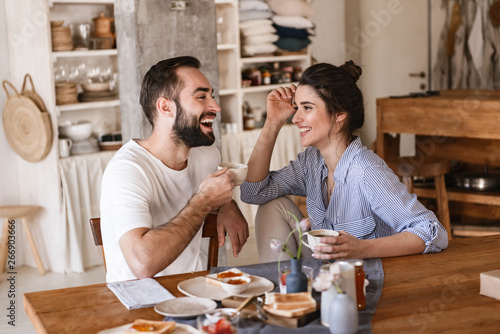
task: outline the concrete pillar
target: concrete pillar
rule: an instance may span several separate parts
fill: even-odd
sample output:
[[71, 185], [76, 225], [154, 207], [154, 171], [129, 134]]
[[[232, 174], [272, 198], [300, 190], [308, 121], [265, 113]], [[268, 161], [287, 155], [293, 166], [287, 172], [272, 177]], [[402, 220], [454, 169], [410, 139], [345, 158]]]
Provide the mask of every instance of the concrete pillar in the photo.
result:
[[[115, 20], [117, 39], [122, 131], [123, 141], [127, 142], [130, 138], [146, 138], [151, 132], [151, 127], [143, 114], [139, 101], [140, 89], [143, 77], [150, 67], [160, 60], [176, 56], [189, 55], [197, 57], [202, 63], [202, 71], [207, 77], [214, 88], [218, 93], [218, 71], [216, 41], [215, 6], [213, 0], [187, 0], [188, 6], [185, 10], [171, 10], [171, 1], [157, 0], [115, 0]], [[220, 115], [215, 128], [218, 148], [220, 146]]]

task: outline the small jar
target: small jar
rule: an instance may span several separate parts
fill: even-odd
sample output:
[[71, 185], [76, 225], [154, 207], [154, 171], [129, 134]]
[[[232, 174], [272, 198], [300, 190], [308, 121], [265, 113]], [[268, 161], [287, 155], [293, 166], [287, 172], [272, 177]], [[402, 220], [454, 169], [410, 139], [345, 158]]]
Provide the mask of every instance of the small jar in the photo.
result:
[[300, 66], [297, 66], [293, 67], [293, 81], [299, 81], [301, 79], [302, 73], [302, 68]]
[[363, 310], [366, 306], [366, 301], [364, 289], [365, 275], [364, 268], [363, 270], [364, 261], [362, 260], [356, 260], [351, 263], [353, 264], [355, 268], [356, 288], [356, 294], [357, 306], [358, 310]]
[[270, 71], [266, 69], [262, 73], [262, 83], [263, 85], [267, 85], [271, 84], [271, 75]]
[[287, 66], [282, 68], [283, 73], [282, 74], [283, 83], [291, 83], [292, 81], [293, 68], [291, 66]]
[[251, 130], [255, 129], [255, 118], [253, 114], [244, 114], [243, 120], [244, 122], [244, 130]]
[[262, 78], [261, 73], [258, 69], [254, 69], [250, 71], [250, 75], [249, 75], [252, 82], [251, 86], [260, 86], [262, 83]]

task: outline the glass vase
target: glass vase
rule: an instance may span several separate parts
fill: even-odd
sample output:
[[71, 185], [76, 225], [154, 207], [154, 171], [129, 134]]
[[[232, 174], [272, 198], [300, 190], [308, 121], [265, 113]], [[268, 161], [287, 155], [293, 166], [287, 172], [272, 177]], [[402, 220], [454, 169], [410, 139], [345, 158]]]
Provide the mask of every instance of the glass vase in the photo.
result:
[[306, 275], [302, 271], [301, 259], [291, 259], [291, 271], [286, 277], [286, 285], [287, 293], [306, 292], [308, 285], [308, 280]]

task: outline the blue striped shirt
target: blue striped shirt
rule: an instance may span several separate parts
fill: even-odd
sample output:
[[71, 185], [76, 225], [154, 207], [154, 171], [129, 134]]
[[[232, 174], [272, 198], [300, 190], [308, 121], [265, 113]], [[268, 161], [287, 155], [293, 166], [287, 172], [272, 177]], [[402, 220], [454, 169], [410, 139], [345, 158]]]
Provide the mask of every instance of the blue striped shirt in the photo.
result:
[[333, 175], [335, 184], [329, 205], [325, 205], [327, 175], [328, 171], [324, 159], [316, 148], [309, 147], [287, 166], [277, 171], [271, 171], [263, 181], [255, 183], [244, 182], [241, 186], [241, 201], [252, 204], [263, 204], [282, 195], [293, 195], [306, 197], [307, 211], [313, 229], [324, 229], [343, 230], [359, 239], [370, 239], [382, 237], [405, 231], [415, 234], [425, 242], [426, 248], [424, 253], [440, 251], [448, 246], [447, 232], [437, 219], [434, 213], [426, 208], [417, 200], [417, 196], [408, 192], [406, 187], [380, 157], [362, 145], [361, 139], [357, 137], [348, 147], [342, 156]]

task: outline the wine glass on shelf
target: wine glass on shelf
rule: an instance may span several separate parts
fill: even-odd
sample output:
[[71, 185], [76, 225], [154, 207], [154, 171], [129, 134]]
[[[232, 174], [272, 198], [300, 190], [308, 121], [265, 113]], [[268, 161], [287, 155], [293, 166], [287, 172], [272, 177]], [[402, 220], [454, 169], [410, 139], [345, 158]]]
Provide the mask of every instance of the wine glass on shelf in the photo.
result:
[[224, 16], [222, 12], [218, 12], [217, 15], [216, 19], [217, 21], [217, 44], [224, 44], [225, 42], [224, 33], [225, 23]]

